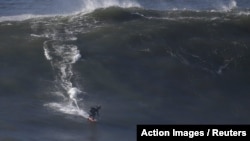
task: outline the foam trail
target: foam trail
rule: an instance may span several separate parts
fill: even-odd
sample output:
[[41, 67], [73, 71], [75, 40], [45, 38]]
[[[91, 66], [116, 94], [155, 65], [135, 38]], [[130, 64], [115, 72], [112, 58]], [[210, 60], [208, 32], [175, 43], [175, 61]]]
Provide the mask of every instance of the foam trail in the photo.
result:
[[72, 66], [81, 56], [77, 46], [73, 45], [68, 45], [64, 44], [56, 43], [53, 41], [46, 41], [44, 44], [44, 54], [46, 58], [46, 59], [50, 61], [53, 69], [56, 71], [57, 79], [57, 80], [61, 85], [64, 90], [68, 92], [72, 87], [72, 84], [71, 79], [73, 75]]
[[58, 92], [56, 93], [62, 93], [66, 94], [66, 101], [68, 102], [62, 101], [57, 103], [53, 102], [54, 103], [45, 104], [45, 106], [47, 106], [58, 111], [68, 114], [78, 115], [83, 117], [86, 118], [88, 117], [88, 113], [86, 113], [83, 109], [79, 108], [77, 95], [81, 94], [83, 92], [82, 91], [75, 87], [74, 88], [71, 79], [74, 74], [73, 72], [72, 65], [77, 62], [77, 61], [81, 56], [77, 46], [70, 44], [72, 45], [63, 44], [53, 40], [49, 40], [44, 42], [44, 54], [47, 60], [49, 60], [54, 71], [55, 71], [57, 84], [59, 84], [61, 88], [62, 89], [57, 90]]
[[45, 104], [45, 106], [49, 107], [57, 111], [61, 111], [60, 112], [72, 115], [76, 115], [81, 116], [85, 118], [88, 118], [89, 114], [88, 116], [88, 113], [81, 109], [77, 109], [73, 106], [67, 103], [56, 103], [55, 102], [51, 103]]
[[77, 104], [77, 100], [76, 97], [77, 99], [77, 94], [81, 93], [82, 92], [78, 89], [74, 87], [72, 88], [70, 88], [70, 90], [68, 92], [70, 99], [72, 99], [74, 102], [77, 108], [79, 109], [78, 102]]
[[[81, 54], [76, 45], [72, 44], [73, 40], [74, 41], [78, 39], [74, 36], [74, 33], [68, 30], [66, 26], [63, 32], [60, 28], [60, 34], [54, 25], [58, 23], [48, 23], [49, 28], [45, 29], [51, 29], [45, 31], [44, 35], [35, 36], [36, 38], [43, 37], [47, 36], [48, 40], [44, 42], [43, 46], [44, 50], [44, 55], [46, 59], [50, 62], [53, 70], [55, 74], [55, 92], [51, 93], [55, 96], [61, 99], [63, 96], [63, 100], [59, 100], [58, 102], [51, 102], [44, 105], [47, 106], [57, 111], [67, 114], [78, 115], [86, 118], [88, 117], [88, 113], [84, 111], [83, 106], [78, 104], [79, 100], [77, 96], [83, 92], [80, 89], [74, 86], [73, 85], [72, 77], [74, 77], [73, 65], [81, 58]], [[34, 36], [38, 34], [30, 34]], [[70, 40], [71, 44], [68, 43]], [[74, 40], [71, 39], [74, 38]]]

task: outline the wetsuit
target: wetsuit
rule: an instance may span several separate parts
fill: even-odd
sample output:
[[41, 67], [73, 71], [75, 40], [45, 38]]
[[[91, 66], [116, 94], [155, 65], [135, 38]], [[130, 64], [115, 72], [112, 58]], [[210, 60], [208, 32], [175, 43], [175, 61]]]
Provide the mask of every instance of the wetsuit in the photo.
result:
[[90, 111], [88, 112], [90, 112], [89, 115], [90, 118], [95, 119], [96, 116], [99, 116], [99, 111], [101, 107], [99, 106], [95, 106], [97, 107], [91, 107]]

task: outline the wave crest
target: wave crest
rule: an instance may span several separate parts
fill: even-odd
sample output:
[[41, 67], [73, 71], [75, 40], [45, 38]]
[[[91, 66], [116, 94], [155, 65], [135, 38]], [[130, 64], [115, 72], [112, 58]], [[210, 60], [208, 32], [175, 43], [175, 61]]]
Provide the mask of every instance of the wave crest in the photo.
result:
[[237, 8], [237, 2], [235, 0], [231, 0], [227, 5], [224, 5], [222, 4], [220, 9], [222, 9], [222, 11], [230, 11], [236, 8]]
[[139, 3], [135, 1], [129, 0], [125, 1], [117, 0], [107, 0], [103, 1], [97, 0], [84, 0], [83, 3], [82, 11], [80, 12], [90, 12], [97, 9], [101, 8], [105, 8], [114, 6], [126, 8], [133, 7], [141, 7]]

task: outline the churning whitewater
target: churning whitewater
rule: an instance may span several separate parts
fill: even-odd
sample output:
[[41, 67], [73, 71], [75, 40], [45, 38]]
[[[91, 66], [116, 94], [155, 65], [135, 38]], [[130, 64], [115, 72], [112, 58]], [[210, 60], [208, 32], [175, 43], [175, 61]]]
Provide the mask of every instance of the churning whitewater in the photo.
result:
[[[34, 37], [49, 37], [44, 41], [43, 46], [44, 50], [44, 54], [46, 58], [50, 62], [55, 75], [55, 86], [55, 91], [51, 94], [55, 93], [58, 96], [62, 97], [63, 101], [45, 104], [45, 106], [48, 106], [56, 110], [63, 112], [67, 114], [73, 114], [82, 116], [86, 118], [88, 117], [88, 113], [83, 109], [79, 107], [78, 103], [79, 99], [78, 100], [77, 95], [84, 93], [80, 89], [74, 86], [72, 82], [72, 77], [74, 77], [73, 65], [81, 58], [81, 54], [76, 45], [68, 43], [66, 42], [72, 41], [76, 41], [77, 37], [74, 36], [72, 31], [69, 31], [66, 27], [61, 29], [57, 29], [55, 23], [48, 22], [47, 24], [49, 27], [45, 29], [50, 29], [49, 31], [45, 31], [45, 35], [39, 35]], [[34, 24], [34, 28], [36, 27]], [[37, 34], [33, 34], [33, 36], [35, 35]]]
[[58, 94], [61, 96], [66, 100], [61, 103], [52, 103], [46, 104], [44, 105], [49, 106], [55, 109], [68, 114], [73, 114], [80, 115], [86, 118], [88, 117], [88, 114], [83, 110], [79, 108], [78, 103], [77, 95], [83, 92], [77, 88], [73, 86], [71, 80], [73, 76], [74, 75], [72, 66], [81, 56], [78, 49], [77, 50], [77, 46], [73, 45], [68, 45], [53, 43], [56, 42], [52, 40], [50, 41], [45, 41], [44, 46], [44, 50], [46, 58], [51, 62], [51, 65], [57, 76], [56, 77], [56, 83], [58, 86], [59, 90], [55, 92], [58, 96]]

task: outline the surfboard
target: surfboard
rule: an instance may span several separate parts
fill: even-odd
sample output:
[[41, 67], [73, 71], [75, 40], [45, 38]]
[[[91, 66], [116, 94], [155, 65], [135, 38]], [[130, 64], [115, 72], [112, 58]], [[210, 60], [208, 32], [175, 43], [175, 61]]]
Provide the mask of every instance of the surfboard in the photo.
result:
[[92, 122], [97, 122], [97, 120], [89, 117], [88, 120]]

